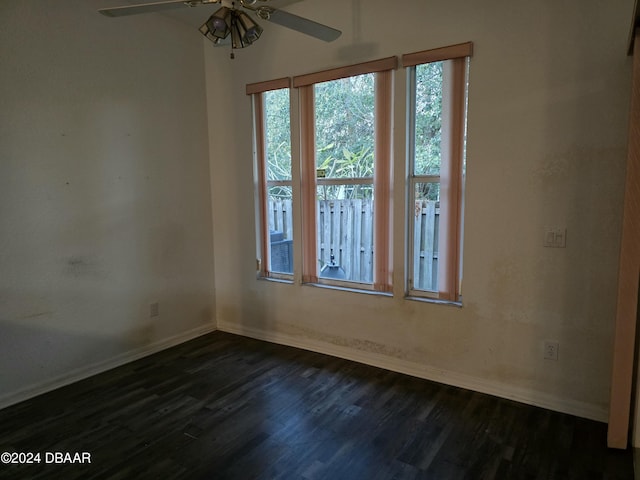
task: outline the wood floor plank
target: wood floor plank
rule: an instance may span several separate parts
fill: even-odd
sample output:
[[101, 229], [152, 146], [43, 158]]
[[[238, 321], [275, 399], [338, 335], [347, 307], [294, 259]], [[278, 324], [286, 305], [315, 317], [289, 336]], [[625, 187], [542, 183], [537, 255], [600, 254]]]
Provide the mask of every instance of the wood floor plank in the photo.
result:
[[632, 480], [632, 452], [606, 449], [606, 425], [307, 351], [271, 344], [218, 331], [168, 350], [0, 411], [0, 452], [90, 452], [92, 463], [67, 465], [49, 463], [0, 465], [0, 478], [7, 479], [258, 479], [262, 480], [285, 479], [382, 479], [581, 479]]

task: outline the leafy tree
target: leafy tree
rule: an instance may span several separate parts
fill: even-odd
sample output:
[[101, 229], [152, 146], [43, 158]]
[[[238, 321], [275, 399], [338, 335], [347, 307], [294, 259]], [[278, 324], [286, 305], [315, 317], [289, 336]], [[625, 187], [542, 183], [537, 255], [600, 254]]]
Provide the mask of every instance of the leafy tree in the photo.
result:
[[[360, 178], [373, 176], [374, 163], [375, 93], [375, 74], [367, 74], [315, 84], [316, 167], [325, 171], [326, 178]], [[443, 62], [416, 66], [416, 81], [415, 154], [416, 174], [426, 175], [431, 174], [438, 175], [440, 169]], [[291, 152], [289, 114], [289, 89], [266, 92], [265, 106], [268, 176], [268, 180], [291, 180]], [[372, 185], [348, 185], [344, 186], [320, 187], [318, 194], [324, 198], [369, 198], [373, 196]], [[437, 199], [437, 188], [432, 184], [420, 184], [425, 190], [416, 198]], [[272, 187], [270, 192], [274, 197], [291, 198], [290, 187]]]
[[[419, 175], [440, 175], [441, 153], [442, 100], [443, 61], [416, 66], [416, 95], [415, 118], [415, 173]], [[439, 183], [417, 183], [416, 199], [427, 200], [439, 200]]]
[[[326, 178], [368, 178], [373, 176], [374, 162], [375, 94], [374, 83], [376, 77], [372, 74], [365, 74], [322, 83], [315, 85], [316, 133], [316, 156], [317, 168], [325, 171]], [[343, 185], [341, 186], [321, 186], [318, 193], [321, 198], [371, 198], [373, 193], [371, 185]]]
[[417, 66], [416, 71], [416, 100], [415, 123], [415, 174], [439, 174], [440, 168], [441, 142], [442, 96], [443, 62], [436, 62]]
[[[267, 180], [291, 180], [291, 148], [290, 125], [290, 102], [288, 88], [265, 92], [265, 133], [267, 164]], [[278, 186], [269, 188], [270, 196], [278, 198], [291, 198], [292, 194], [290, 186]]]
[[[373, 153], [370, 148], [362, 146], [359, 151], [353, 152], [345, 147], [342, 151], [342, 157], [336, 158], [330, 155], [325, 157], [324, 162], [317, 167], [327, 172], [326, 176], [329, 178], [369, 178], [373, 176]], [[318, 195], [323, 199], [337, 199], [372, 198], [373, 194], [373, 189], [371, 184], [364, 184], [362, 185], [320, 186], [318, 190]], [[334, 150], [334, 145], [332, 143], [320, 151], [330, 150]]]

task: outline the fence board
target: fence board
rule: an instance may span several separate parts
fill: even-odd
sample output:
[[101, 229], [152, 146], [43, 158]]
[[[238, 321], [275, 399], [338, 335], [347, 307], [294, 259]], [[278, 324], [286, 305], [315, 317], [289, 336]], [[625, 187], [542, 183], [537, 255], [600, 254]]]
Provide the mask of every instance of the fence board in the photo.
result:
[[352, 254], [351, 252], [353, 273], [359, 278], [367, 278], [363, 276], [361, 256], [362, 248], [362, 227], [363, 211], [362, 207], [363, 199], [357, 199], [352, 201], [353, 205], [352, 211], [353, 233]]
[[331, 234], [330, 239], [330, 252], [333, 251], [336, 263], [341, 264], [342, 262], [342, 252], [341, 247], [343, 246], [340, 238], [341, 232], [341, 217], [343, 202], [332, 201], [330, 204], [331, 208], [331, 226], [330, 230]]
[[285, 239], [292, 239], [292, 203], [291, 199], [270, 199], [268, 203], [267, 213], [268, 215], [268, 224], [269, 230], [283, 232]]
[[275, 203], [277, 202], [270, 201], [267, 210], [269, 229], [270, 231], [275, 230], [276, 223], [275, 212]]
[[421, 259], [419, 254], [420, 250], [422, 233], [421, 225], [422, 221], [422, 211], [421, 202], [417, 201], [414, 207], [413, 245], [413, 252], [410, 252], [413, 261], [412, 278], [412, 288], [417, 289], [423, 289], [422, 282], [422, 278], [420, 274]]
[[373, 200], [369, 200], [363, 203], [363, 246], [363, 262], [364, 266], [363, 277], [369, 282], [373, 282], [373, 207], [374, 209]]
[[[357, 199], [353, 200], [317, 200], [316, 230], [318, 237], [318, 252], [319, 268], [330, 262], [331, 251], [333, 248], [336, 263], [342, 267], [348, 280], [371, 283], [373, 279], [373, 222], [374, 204], [372, 199]], [[411, 263], [413, 271], [413, 288], [420, 290], [434, 290], [437, 285], [437, 236], [438, 210], [435, 202], [422, 200], [415, 203], [413, 249]], [[270, 199], [268, 206], [269, 229], [282, 232], [285, 239], [291, 240], [293, 232], [292, 211], [291, 199]]]
[[355, 244], [353, 234], [352, 210], [353, 204], [351, 200], [347, 200], [342, 202], [341, 201], [340, 224], [341, 231], [339, 241], [340, 241], [341, 259], [341, 267], [352, 277], [358, 273], [353, 268], [352, 255]]
[[435, 201], [420, 201], [420, 212], [421, 210], [420, 221], [421, 241], [419, 251], [414, 254], [419, 257], [420, 263], [420, 270], [418, 276], [421, 290], [434, 290], [437, 285], [434, 275], [434, 245], [435, 205]]
[[276, 230], [280, 231], [284, 233], [285, 231], [284, 227], [283, 208], [283, 203], [284, 202], [280, 201], [275, 203], [275, 208], [276, 226]]

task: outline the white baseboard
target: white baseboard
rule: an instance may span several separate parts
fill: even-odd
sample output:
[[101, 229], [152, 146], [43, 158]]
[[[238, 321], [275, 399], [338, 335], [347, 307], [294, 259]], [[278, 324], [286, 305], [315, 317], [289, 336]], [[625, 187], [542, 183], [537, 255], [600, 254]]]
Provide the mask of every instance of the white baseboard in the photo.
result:
[[[608, 421], [608, 411], [594, 404], [560, 398], [544, 393], [523, 389], [462, 374], [382, 355], [283, 334], [276, 332], [269, 332], [257, 329], [219, 321], [217, 330], [333, 356], [453, 386], [512, 400], [523, 403], [602, 422]], [[120, 366], [169, 348], [214, 331], [216, 327], [212, 324], [193, 329], [136, 350], [131, 351], [113, 358], [77, 369], [55, 378], [0, 397], [0, 409]]]
[[290, 346], [333, 356], [445, 384], [495, 396], [539, 407], [601, 422], [608, 422], [608, 411], [594, 404], [561, 398], [544, 393], [520, 388], [467, 375], [436, 368], [383, 355], [349, 348], [303, 338], [296, 337], [276, 332], [269, 332], [249, 327], [218, 321], [218, 330], [279, 344]]
[[42, 383], [35, 384], [21, 390], [0, 397], [0, 409], [4, 408], [17, 403], [98, 374], [172, 347], [206, 334], [216, 330], [214, 323], [202, 326], [159, 341], [141, 348], [130, 351], [113, 358], [76, 369]]

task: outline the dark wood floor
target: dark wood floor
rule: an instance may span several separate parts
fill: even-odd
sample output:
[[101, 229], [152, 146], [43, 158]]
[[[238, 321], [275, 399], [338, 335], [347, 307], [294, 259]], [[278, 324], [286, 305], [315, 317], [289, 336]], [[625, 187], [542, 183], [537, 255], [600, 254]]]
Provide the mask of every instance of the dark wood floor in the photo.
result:
[[[0, 411], [0, 452], [41, 452], [41, 464], [0, 465], [0, 479], [174, 479], [437, 479], [633, 479], [632, 453], [606, 449], [606, 425], [461, 389], [446, 386], [323, 355], [216, 332], [177, 347]], [[90, 453], [91, 464], [46, 464], [45, 452]]]

